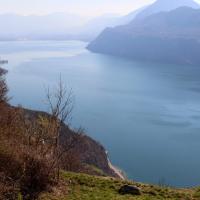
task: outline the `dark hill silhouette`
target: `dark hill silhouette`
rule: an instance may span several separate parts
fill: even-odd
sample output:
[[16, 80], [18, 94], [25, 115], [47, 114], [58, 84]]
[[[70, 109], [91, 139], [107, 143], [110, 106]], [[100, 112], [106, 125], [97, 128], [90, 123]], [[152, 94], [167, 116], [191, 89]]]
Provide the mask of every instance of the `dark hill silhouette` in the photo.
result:
[[88, 49], [95, 52], [114, 55], [119, 56], [129, 57], [135, 59], [149, 61], [156, 61], [168, 63], [191, 64], [200, 64], [200, 58], [199, 54], [200, 50], [200, 44], [199, 40], [200, 36], [200, 10], [187, 7], [182, 7], [169, 12], [161, 12], [157, 14], [152, 15], [143, 19], [138, 19], [133, 21], [129, 24], [124, 26], [120, 26], [113, 28], [109, 28], [103, 31], [101, 35], [88, 46]]

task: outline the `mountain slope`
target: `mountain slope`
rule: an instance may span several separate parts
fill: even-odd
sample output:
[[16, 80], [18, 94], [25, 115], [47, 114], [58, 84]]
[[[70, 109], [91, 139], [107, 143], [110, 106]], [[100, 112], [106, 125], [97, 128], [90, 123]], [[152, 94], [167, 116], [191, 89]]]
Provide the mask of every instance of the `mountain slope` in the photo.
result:
[[90, 20], [82, 27], [81, 27], [79, 31], [80, 31], [79, 35], [82, 35], [82, 37], [86, 38], [89, 40], [95, 39], [105, 28], [118, 26], [121, 25], [125, 25], [131, 22], [136, 16], [139, 13], [146, 8], [144, 7], [141, 8], [136, 10], [132, 12], [127, 15], [123, 16], [117, 15], [106, 15], [100, 16]]
[[[63, 172], [62, 176], [64, 184], [60, 188], [54, 189], [54, 193], [45, 193], [41, 196], [40, 200], [50, 200], [48, 199], [57, 200], [61, 200], [59, 199], [66, 200], [198, 200], [200, 197], [200, 188], [192, 189], [173, 189], [168, 187], [164, 187], [139, 183], [128, 181], [123, 181], [115, 179], [110, 178], [106, 178], [91, 176], [83, 174], [78, 174], [66, 172]], [[126, 185], [126, 184], [136, 186], [141, 189], [141, 195], [119, 195], [118, 191], [120, 187]]]
[[[94, 140], [90, 137], [84, 134], [78, 134], [67, 126], [68, 125], [62, 124], [60, 131], [60, 134], [61, 140], [65, 146], [68, 145], [68, 141], [73, 141], [75, 142], [74, 147], [70, 149], [75, 151], [80, 161], [80, 167], [79, 171], [94, 175], [101, 175], [115, 177], [119, 177], [115, 172], [112, 168], [111, 170], [110, 164], [108, 160], [108, 156], [105, 149], [101, 144]], [[27, 120], [32, 122], [37, 121], [39, 117], [43, 116], [45, 117], [49, 117], [49, 114], [45, 113], [45, 112], [29, 110], [27, 109], [23, 109], [24, 115], [25, 115]]]
[[55, 13], [51, 14], [38, 16], [40, 15], [30, 15], [26, 16], [14, 14], [1, 14], [0, 17], [0, 23], [3, 28], [1, 29], [0, 36], [0, 40], [4, 40], [8, 39], [12, 40], [25, 39], [68, 39], [69, 37], [70, 36], [75, 34], [80, 26], [84, 25], [88, 19], [80, 16], [66, 13]]
[[26, 16], [15, 14], [0, 14], [0, 23], [2, 27], [0, 34], [0, 40], [17, 40], [26, 39], [30, 40], [45, 39], [52, 39], [63, 40], [70, 39], [87, 40], [91, 40], [95, 38], [107, 27], [114, 27], [120, 25], [124, 25], [130, 23], [134, 18], [144, 7], [124, 16], [110, 14], [104, 15], [91, 19], [88, 17], [80, 16], [72, 14], [59, 12], [46, 15], [30, 15]]
[[91, 20], [85, 25], [81, 31], [81, 35], [82, 34], [86, 36], [91, 39], [96, 37], [106, 28], [110, 27], [110, 28], [121, 25], [125, 25], [131, 22], [132, 20], [137, 19], [141, 19], [153, 14], [163, 11], [170, 11], [179, 7], [183, 6], [187, 6], [193, 8], [200, 8], [199, 4], [192, 0], [175, 0], [177, 1], [171, 0], [157, 0], [157, 1], [149, 6], [145, 6], [134, 11], [124, 16], [118, 16], [106, 15], [95, 18]]
[[155, 61], [168, 63], [189, 64], [199, 64], [200, 62], [199, 54], [200, 50], [200, 45], [199, 41], [200, 35], [200, 10], [187, 7], [182, 7], [175, 10], [169, 12], [165, 12], [159, 13], [143, 19], [133, 21], [129, 24], [125, 26], [118, 26], [120, 27], [106, 29], [96, 40], [89, 44], [88, 49], [94, 52], [114, 55], [119, 56], [129, 57], [135, 59], [146, 61]]
[[179, 7], [185, 6], [190, 7], [196, 9], [200, 8], [200, 5], [194, 1], [192, 0], [158, 0], [152, 4], [138, 14], [136, 17], [138, 19], [144, 18], [148, 16], [159, 12], [166, 11], [170, 11], [175, 9]]

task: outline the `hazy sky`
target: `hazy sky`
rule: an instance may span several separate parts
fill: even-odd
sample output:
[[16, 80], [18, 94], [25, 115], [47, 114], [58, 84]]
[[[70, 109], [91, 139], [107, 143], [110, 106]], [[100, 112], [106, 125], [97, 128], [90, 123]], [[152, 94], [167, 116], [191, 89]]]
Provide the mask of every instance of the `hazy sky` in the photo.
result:
[[[0, 0], [0, 13], [15, 13], [27, 15], [30, 14], [45, 14], [55, 12], [66, 12], [92, 16], [96, 15], [100, 15], [106, 13], [113, 13], [126, 14], [134, 10], [147, 4], [149, 4], [155, 1], [156, 0]], [[200, 3], [200, 0], [196, 0], [196, 1]]]
[[29, 14], [44, 14], [48, 13], [64, 11], [72, 13], [75, 13], [83, 15], [100, 15], [104, 13], [116, 13], [125, 14], [133, 10], [146, 4], [148, 4], [154, 1], [155, 0], [0, 0], [0, 13], [10, 13]]

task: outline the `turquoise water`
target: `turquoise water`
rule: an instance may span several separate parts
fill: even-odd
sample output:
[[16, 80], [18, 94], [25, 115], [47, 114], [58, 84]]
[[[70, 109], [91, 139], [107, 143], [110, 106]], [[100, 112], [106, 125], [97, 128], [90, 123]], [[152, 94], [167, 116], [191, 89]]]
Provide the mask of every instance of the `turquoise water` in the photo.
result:
[[5, 66], [9, 71], [7, 81], [10, 89], [11, 103], [16, 105], [20, 104], [30, 109], [48, 110], [45, 101], [45, 88], [49, 87], [53, 89], [59, 81], [60, 74], [64, 83], [70, 88], [72, 88], [75, 96], [75, 106], [71, 126], [77, 128], [80, 126], [85, 128], [86, 132], [91, 136], [102, 143], [109, 152], [110, 157], [114, 165], [118, 166], [127, 173], [128, 177], [137, 181], [141, 181], [151, 183], [157, 183], [162, 180], [167, 184], [175, 186], [189, 186], [200, 185], [200, 108], [200, 66], [180, 66], [138, 62], [110, 56], [94, 54], [89, 52], [85, 49], [86, 43], [75, 41], [39, 41], [35, 42], [28, 41], [24, 42], [0, 42], [0, 54], [3, 59], [9, 60], [9, 64]]

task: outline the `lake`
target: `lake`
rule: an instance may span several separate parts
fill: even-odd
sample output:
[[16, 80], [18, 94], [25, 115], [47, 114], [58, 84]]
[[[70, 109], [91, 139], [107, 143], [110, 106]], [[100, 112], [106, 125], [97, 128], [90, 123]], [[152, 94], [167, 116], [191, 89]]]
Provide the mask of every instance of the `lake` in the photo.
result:
[[184, 66], [142, 62], [109, 56], [91, 53], [85, 49], [87, 43], [76, 41], [20, 41], [16, 42], [0, 42], [0, 54], [2, 58], [8, 60], [9, 64], [4, 66], [9, 70], [7, 77], [7, 82], [9, 86], [11, 99], [11, 103], [15, 105], [20, 104], [27, 108], [48, 111], [45, 101], [45, 88], [49, 87], [54, 90], [59, 80], [60, 75], [68, 88], [72, 88], [75, 96], [75, 100], [71, 126], [75, 128], [81, 127], [85, 128], [86, 133], [103, 144], [108, 151], [113, 164], [121, 168], [126, 173], [129, 178], [138, 181], [149, 183], [157, 183], [161, 182], [172, 186], [183, 187], [200, 185], [200, 74], [200, 66]]

